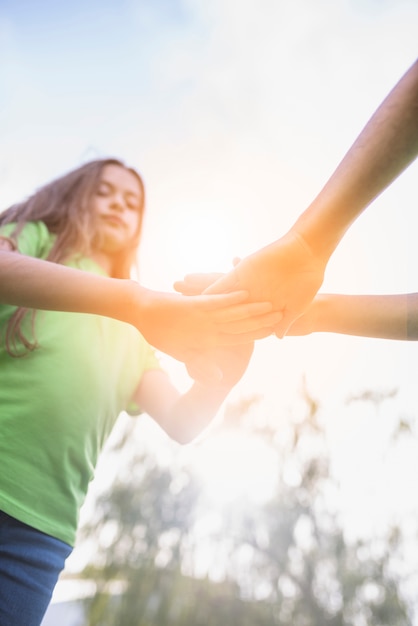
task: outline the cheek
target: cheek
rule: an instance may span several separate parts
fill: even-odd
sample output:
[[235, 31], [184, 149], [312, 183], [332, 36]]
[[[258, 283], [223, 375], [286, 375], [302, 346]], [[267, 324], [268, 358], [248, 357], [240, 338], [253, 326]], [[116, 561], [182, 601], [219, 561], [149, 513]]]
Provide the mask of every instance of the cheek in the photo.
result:
[[92, 214], [96, 216], [101, 215], [99, 214], [103, 212], [104, 205], [105, 205], [104, 199], [99, 197], [94, 197], [92, 200], [90, 205]]
[[132, 213], [129, 218], [130, 230], [132, 236], [135, 236], [138, 232], [140, 225], [140, 218], [139, 214], [136, 213]]

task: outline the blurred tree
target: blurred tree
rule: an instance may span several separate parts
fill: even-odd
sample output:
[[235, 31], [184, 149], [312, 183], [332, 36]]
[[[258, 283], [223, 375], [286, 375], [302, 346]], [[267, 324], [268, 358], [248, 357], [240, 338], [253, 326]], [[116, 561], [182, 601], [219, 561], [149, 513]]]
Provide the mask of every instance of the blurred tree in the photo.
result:
[[[250, 510], [239, 518], [224, 518], [224, 527], [218, 530], [218, 541], [234, 536], [235, 541], [230, 551], [228, 578], [239, 581], [241, 594], [253, 599], [255, 590], [263, 589], [265, 602], [271, 606], [272, 612], [266, 624], [301, 626], [364, 626], [406, 626], [411, 623], [405, 601], [401, 597], [399, 583], [391, 565], [401, 546], [402, 535], [400, 528], [388, 528], [386, 535], [370, 542], [361, 541], [347, 542], [338, 510], [338, 485], [330, 473], [329, 452], [324, 431], [319, 422], [319, 406], [303, 386], [301, 395], [305, 406], [305, 412], [296, 421], [288, 420], [286, 429], [279, 433], [274, 429], [253, 427], [253, 435], [263, 437], [267, 445], [275, 447], [280, 463], [275, 497], [257, 512]], [[247, 546], [252, 557], [245, 563], [236, 564], [234, 557], [242, 551], [243, 546]], [[246, 419], [244, 414], [241, 426], [236, 420], [236, 407], [233, 412], [234, 423], [242, 427]], [[367, 393], [367, 400], [374, 403], [374, 395]], [[229, 413], [225, 414], [225, 426], [228, 427]], [[383, 400], [380, 393], [377, 397], [380, 404]], [[400, 423], [400, 428], [405, 432], [404, 424]], [[393, 397], [393, 391], [385, 397]]]
[[[84, 530], [82, 536], [94, 537], [98, 551], [82, 576], [95, 581], [96, 592], [86, 605], [89, 626], [255, 626], [407, 626], [412, 623], [400, 591], [400, 585], [392, 567], [392, 561], [400, 551], [402, 540], [401, 528], [388, 528], [385, 537], [370, 541], [347, 542], [338, 510], [338, 485], [331, 475], [326, 437], [319, 421], [320, 407], [304, 388], [302, 394], [304, 410], [297, 420], [288, 419], [286, 428], [278, 431], [265, 425], [258, 427], [248, 419], [248, 409], [254, 406], [254, 399], [226, 411], [222, 429], [250, 429], [253, 437], [261, 438], [277, 454], [278, 470], [275, 495], [261, 507], [232, 507], [223, 515], [221, 527], [215, 532], [208, 531], [207, 542], [215, 554], [220, 545], [224, 548], [224, 579], [221, 583], [191, 575], [185, 564], [192, 562], [198, 547], [194, 531], [199, 513], [200, 485], [190, 471], [183, 467], [162, 468], [151, 454], [143, 450], [133, 456], [110, 490], [100, 496], [96, 504], [96, 513]], [[113, 453], [127, 442], [120, 440]]]

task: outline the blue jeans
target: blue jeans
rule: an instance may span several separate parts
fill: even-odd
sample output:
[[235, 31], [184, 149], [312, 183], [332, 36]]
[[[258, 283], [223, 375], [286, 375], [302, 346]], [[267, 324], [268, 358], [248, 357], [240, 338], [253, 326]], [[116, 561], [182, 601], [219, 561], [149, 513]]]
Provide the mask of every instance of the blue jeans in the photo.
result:
[[0, 511], [0, 626], [39, 626], [46, 611], [59, 575], [64, 567], [66, 559], [72, 551], [72, 547], [57, 539], [43, 533], [19, 521]]

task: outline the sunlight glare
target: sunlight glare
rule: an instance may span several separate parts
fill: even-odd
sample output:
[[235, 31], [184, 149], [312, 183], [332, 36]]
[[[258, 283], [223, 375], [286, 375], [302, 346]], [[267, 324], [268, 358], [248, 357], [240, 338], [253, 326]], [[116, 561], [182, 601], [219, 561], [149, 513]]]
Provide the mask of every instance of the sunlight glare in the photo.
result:
[[239, 236], [237, 227], [230, 212], [219, 204], [212, 201], [198, 200], [200, 201], [188, 201], [171, 207], [170, 216], [167, 216], [165, 234], [167, 238], [166, 249], [170, 251], [170, 255], [178, 277], [187, 273], [196, 272], [228, 271], [232, 266], [233, 256], [239, 253], [237, 240]]

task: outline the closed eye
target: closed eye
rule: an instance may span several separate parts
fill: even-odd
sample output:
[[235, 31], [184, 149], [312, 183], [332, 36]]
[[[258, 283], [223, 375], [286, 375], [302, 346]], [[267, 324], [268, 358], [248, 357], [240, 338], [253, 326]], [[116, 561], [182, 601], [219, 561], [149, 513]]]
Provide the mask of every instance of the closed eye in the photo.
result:
[[126, 199], [126, 204], [129, 209], [137, 211], [139, 210], [139, 202], [138, 202], [134, 199]]
[[[130, 191], [126, 191], [123, 195], [124, 201], [127, 208], [134, 211], [140, 211], [140, 199], [137, 194]], [[106, 181], [101, 181], [96, 191], [96, 194], [101, 197], [108, 197], [115, 192], [115, 187], [110, 183]]]
[[96, 193], [100, 196], [106, 196], [110, 194], [111, 190], [110, 185], [109, 185], [106, 183], [101, 183], [98, 187]]

